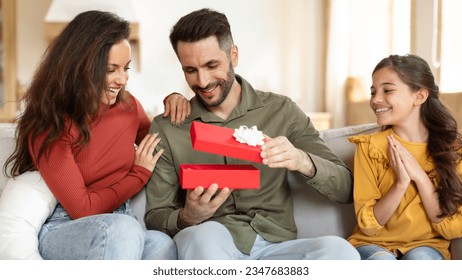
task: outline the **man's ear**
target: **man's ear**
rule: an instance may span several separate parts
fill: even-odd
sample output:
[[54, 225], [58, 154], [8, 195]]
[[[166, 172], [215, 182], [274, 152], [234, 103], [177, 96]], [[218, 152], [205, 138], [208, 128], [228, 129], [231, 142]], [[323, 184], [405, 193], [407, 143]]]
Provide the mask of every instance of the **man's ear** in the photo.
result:
[[232, 65], [233, 67], [237, 67], [238, 63], [238, 48], [234, 43], [231, 48], [231, 59]]
[[416, 93], [415, 98], [414, 105], [420, 105], [424, 103], [427, 100], [429, 93], [427, 89], [419, 89]]

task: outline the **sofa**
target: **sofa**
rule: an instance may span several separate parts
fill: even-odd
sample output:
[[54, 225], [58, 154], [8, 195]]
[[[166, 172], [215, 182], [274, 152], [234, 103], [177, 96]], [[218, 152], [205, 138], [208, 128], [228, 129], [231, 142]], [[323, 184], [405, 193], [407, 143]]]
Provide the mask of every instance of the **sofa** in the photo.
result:
[[[289, 180], [294, 199], [295, 218], [298, 229], [298, 237], [314, 237], [326, 235], [336, 235], [346, 238], [351, 234], [356, 222], [354, 212], [353, 204], [339, 204], [331, 201], [311, 188], [302, 187], [301, 178], [297, 177], [296, 173], [289, 173]], [[351, 135], [370, 133], [378, 130], [377, 124], [369, 123], [359, 125], [323, 130], [319, 131], [321, 136], [325, 142], [347, 165], [352, 171], [355, 145], [350, 143], [347, 139]], [[15, 128], [14, 124], [4, 123], [0, 123], [0, 165], [2, 168], [2, 173], [0, 176], [0, 195], [6, 184], [8, 179], [3, 173], [3, 163], [13, 150], [14, 146]], [[144, 189], [132, 198], [132, 208], [140, 223], [144, 227], [143, 217], [145, 209], [145, 192]], [[452, 241], [451, 245], [452, 259], [462, 259], [462, 237]]]

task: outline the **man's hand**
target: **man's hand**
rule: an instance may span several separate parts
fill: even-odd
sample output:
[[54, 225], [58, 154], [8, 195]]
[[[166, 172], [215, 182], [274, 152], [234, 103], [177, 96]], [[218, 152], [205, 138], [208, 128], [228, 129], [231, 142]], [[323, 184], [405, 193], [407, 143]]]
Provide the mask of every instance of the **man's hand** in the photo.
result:
[[185, 207], [180, 211], [178, 221], [178, 227], [181, 229], [194, 225], [198, 224], [204, 221], [213, 216], [213, 215], [229, 196], [231, 192], [231, 190], [227, 188], [223, 188], [217, 195], [218, 185], [214, 183], [208, 189], [204, 189], [201, 185], [193, 190], [188, 190], [186, 197]]
[[310, 157], [303, 151], [294, 147], [292, 143], [284, 136], [279, 136], [275, 138], [271, 138], [265, 135], [265, 143], [262, 148], [261, 156], [263, 160], [263, 164], [265, 164], [272, 168], [285, 168], [292, 171], [298, 171], [306, 176], [311, 177], [315, 175], [315, 168], [313, 163]]
[[178, 93], [172, 93], [165, 98], [164, 102], [165, 110], [164, 115], [163, 113], [164, 118], [170, 115], [171, 123], [175, 125], [181, 125], [184, 121], [190, 115], [191, 111], [189, 100], [182, 95]]

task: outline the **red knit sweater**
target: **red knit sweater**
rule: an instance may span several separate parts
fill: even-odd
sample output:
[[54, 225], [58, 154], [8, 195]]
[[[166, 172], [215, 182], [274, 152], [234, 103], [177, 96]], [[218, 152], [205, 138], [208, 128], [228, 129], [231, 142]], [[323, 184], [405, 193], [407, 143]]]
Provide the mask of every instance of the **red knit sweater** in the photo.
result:
[[[119, 104], [114, 105], [99, 118], [92, 123], [89, 143], [79, 150], [71, 143], [78, 135], [78, 129], [72, 125], [70, 132], [65, 131], [50, 150], [49, 157], [43, 155], [35, 166], [40, 172], [44, 180], [58, 201], [73, 219], [91, 215], [111, 212], [139, 191], [144, 186], [151, 176], [151, 172], [146, 168], [133, 165], [135, 154], [134, 144], [140, 142], [148, 132], [151, 121], [148, 117], [138, 100], [131, 96], [132, 108], [128, 110]], [[33, 158], [37, 158], [33, 151], [38, 151], [46, 134], [42, 134], [29, 149]]]

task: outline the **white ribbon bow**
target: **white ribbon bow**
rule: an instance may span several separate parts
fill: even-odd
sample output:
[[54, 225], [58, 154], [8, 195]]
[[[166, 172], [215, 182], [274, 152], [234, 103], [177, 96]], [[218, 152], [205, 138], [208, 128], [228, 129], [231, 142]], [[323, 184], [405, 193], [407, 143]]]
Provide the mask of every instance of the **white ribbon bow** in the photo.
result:
[[251, 129], [244, 125], [243, 125], [236, 129], [233, 135], [238, 142], [248, 144], [246, 145], [252, 146], [263, 145], [264, 143], [264, 136], [262, 132], [258, 130], [256, 126], [252, 126]]

